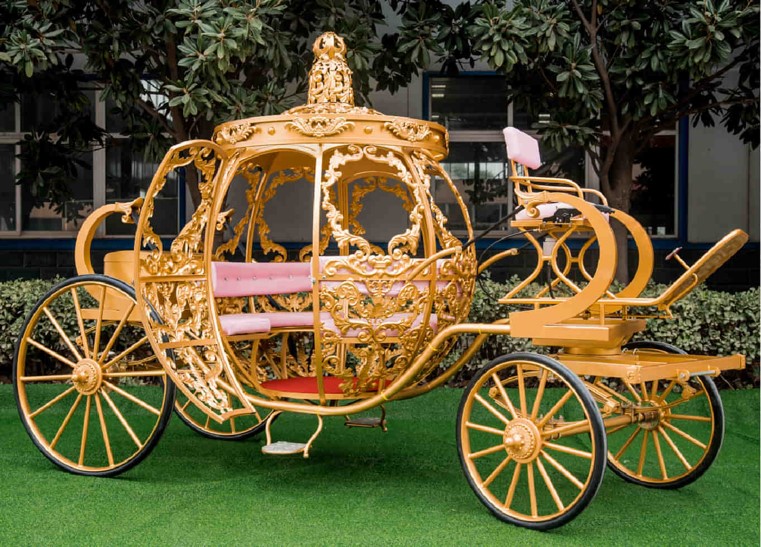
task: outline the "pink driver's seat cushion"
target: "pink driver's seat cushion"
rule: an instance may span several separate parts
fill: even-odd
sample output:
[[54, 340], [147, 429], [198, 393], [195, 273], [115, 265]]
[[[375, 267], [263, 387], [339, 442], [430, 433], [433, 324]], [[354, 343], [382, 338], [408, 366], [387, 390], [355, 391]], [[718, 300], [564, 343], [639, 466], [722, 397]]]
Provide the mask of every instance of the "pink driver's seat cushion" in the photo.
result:
[[503, 131], [507, 149], [508, 158], [531, 169], [538, 169], [541, 165], [541, 159], [539, 145], [537, 140], [515, 128], [511, 127], [507, 127]]

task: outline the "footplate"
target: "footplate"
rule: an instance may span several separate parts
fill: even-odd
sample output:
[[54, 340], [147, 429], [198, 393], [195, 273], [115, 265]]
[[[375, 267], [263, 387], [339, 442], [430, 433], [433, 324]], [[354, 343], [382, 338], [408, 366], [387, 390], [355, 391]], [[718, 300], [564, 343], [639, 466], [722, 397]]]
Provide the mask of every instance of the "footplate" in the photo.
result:
[[741, 369], [745, 367], [745, 356], [735, 355], [719, 357], [627, 351], [617, 355], [561, 354], [555, 357], [577, 375], [600, 376], [622, 378], [633, 383], [637, 383], [669, 378], [677, 378], [684, 381], [695, 375], [719, 375], [723, 370]]

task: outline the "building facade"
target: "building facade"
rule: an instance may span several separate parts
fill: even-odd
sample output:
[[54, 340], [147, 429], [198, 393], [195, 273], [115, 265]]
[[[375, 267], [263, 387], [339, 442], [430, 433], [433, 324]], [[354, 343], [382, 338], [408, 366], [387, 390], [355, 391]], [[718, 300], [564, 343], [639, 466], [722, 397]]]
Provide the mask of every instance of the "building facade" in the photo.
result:
[[[675, 247], [683, 247], [681, 255], [689, 263], [732, 228], [741, 228], [750, 234], [750, 243], [709, 281], [712, 287], [736, 290], [759, 285], [759, 154], [720, 127], [694, 129], [685, 119], [674, 128], [657, 135], [638, 157], [633, 174], [635, 182], [631, 211], [652, 235], [657, 255], [655, 281], [668, 282], [679, 274], [679, 265], [662, 260]], [[0, 270], [0, 278], [73, 276], [73, 251], [77, 230], [84, 215], [103, 204], [134, 199], [146, 191], [157, 165], [143, 160], [141, 155], [122, 134], [120, 120], [110, 115], [111, 108], [97, 90], [90, 92], [92, 119], [112, 135], [108, 146], [87, 152], [81, 159], [90, 167], [79, 170], [73, 198], [64, 207], [80, 216], [77, 220], [48, 206], [32, 207], [25, 189], [15, 184], [14, 178], [20, 167], [17, 142], [34, 129], [36, 123], [54, 114], [54, 102], [45, 96], [30, 96], [0, 112], [0, 260], [6, 266]], [[508, 125], [536, 134], [544, 120], [531, 118], [506, 101], [507, 79], [483, 70], [451, 76], [427, 72], [396, 94], [376, 93], [372, 97], [374, 107], [384, 113], [434, 120], [448, 128], [450, 135], [450, 154], [443, 164], [466, 200], [476, 232], [494, 222], [512, 208], [502, 128]], [[566, 176], [588, 187], [600, 187], [590, 160], [581, 149], [558, 152], [543, 149], [543, 157], [553, 174]], [[175, 191], [162, 204], [163, 235], [174, 235], [193, 211], [183, 179], [171, 180]], [[133, 248], [131, 230], [116, 218], [104, 225], [93, 245], [96, 265], [106, 251]], [[463, 219], [454, 205], [443, 192], [437, 199], [453, 230], [464, 230]], [[488, 253], [516, 244], [499, 231], [478, 243]], [[363, 223], [379, 242], [385, 240], [384, 214], [367, 215]], [[516, 262], [496, 272], [497, 277], [521, 273], [532, 265]], [[287, 214], [272, 219], [274, 230], [278, 222], [287, 222]], [[300, 242], [302, 234], [292, 234], [293, 243]], [[282, 207], [293, 206], [286, 199]]]

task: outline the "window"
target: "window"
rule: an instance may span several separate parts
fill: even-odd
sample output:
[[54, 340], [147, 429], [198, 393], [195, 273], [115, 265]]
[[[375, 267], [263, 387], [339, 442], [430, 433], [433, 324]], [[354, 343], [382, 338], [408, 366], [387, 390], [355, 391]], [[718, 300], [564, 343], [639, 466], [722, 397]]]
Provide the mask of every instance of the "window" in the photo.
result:
[[[24, 96], [19, 104], [0, 105], [0, 237], [75, 235], [85, 217], [94, 209], [102, 205], [119, 201], [129, 201], [145, 194], [158, 164], [144, 160], [142, 152], [135, 147], [129, 138], [122, 135], [123, 121], [111, 112], [110, 106], [100, 100], [100, 91], [88, 90], [86, 94], [91, 102], [90, 116], [111, 134], [107, 147], [84, 152], [81, 156], [83, 166], [77, 168], [76, 182], [72, 187], [73, 196], [64, 206], [64, 211], [58, 212], [49, 204], [34, 205], [28, 187], [15, 185], [15, 177], [21, 167], [18, 143], [44, 120], [56, 115], [56, 105], [52, 97], [43, 94]], [[181, 180], [175, 174], [170, 177], [161, 198], [157, 203], [157, 218], [162, 219], [157, 229], [161, 235], [175, 235], [178, 230]], [[102, 235], [132, 237], [135, 227], [123, 225], [117, 216], [108, 218]], [[159, 98], [151, 92], [146, 81], [146, 96], [155, 101]]]
[[[488, 227], [512, 210], [512, 189], [508, 179], [509, 171], [502, 129], [511, 124], [533, 135], [539, 126], [525, 113], [519, 112], [507, 103], [507, 80], [502, 76], [463, 76], [456, 77], [430, 77], [428, 91], [430, 119], [446, 126], [450, 134], [450, 154], [442, 163], [467, 205], [473, 227], [477, 231]], [[541, 145], [543, 165], [539, 172], [547, 176], [561, 176], [573, 179], [583, 185], [588, 178], [586, 156], [581, 148], [566, 150], [560, 153]], [[453, 199], [447, 192], [437, 192], [435, 198], [448, 218], [450, 227], [462, 236], [467, 228], [458, 207], [447, 201]]]
[[630, 214], [636, 218], [652, 236], [676, 236], [676, 220], [677, 142], [677, 136], [675, 131], [660, 133], [650, 139], [649, 144], [636, 156], [633, 174]]

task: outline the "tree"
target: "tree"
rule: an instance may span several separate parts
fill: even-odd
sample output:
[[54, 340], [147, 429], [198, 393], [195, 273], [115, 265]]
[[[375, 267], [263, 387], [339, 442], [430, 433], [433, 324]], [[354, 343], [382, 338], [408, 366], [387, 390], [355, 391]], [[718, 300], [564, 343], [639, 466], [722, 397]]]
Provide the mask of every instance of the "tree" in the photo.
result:
[[[470, 56], [462, 7], [456, 11], [438, 2], [390, 0], [388, 5], [378, 0], [159, 0], [148, 2], [133, 0], [31, 0], [27, 2], [4, 2], [0, 8], [0, 74], [7, 83], [4, 97], [14, 97], [31, 88], [54, 94], [61, 106], [60, 113], [22, 143], [22, 157], [28, 158], [17, 181], [32, 185], [37, 195], [63, 205], [80, 149], [104, 144], [106, 134], [83, 115], [83, 87], [100, 87], [113, 102], [126, 124], [126, 132], [152, 159], [162, 156], [169, 145], [194, 138], [210, 138], [214, 127], [220, 121], [278, 113], [291, 106], [305, 90], [306, 74], [312, 59], [311, 43], [322, 31], [333, 30], [345, 38], [359, 103], [365, 103], [372, 88], [396, 91], [431, 62], [430, 51], [451, 61]], [[392, 32], [380, 33], [386, 19], [385, 13], [402, 21]], [[41, 149], [56, 149], [43, 166], [37, 160]], [[194, 180], [187, 181], [195, 205], [201, 200]], [[146, 86], [161, 100], [149, 99]]]
[[[551, 120], [542, 130], [542, 138], [558, 149], [581, 143], [590, 155], [602, 189], [611, 206], [628, 213], [631, 199], [633, 164], [636, 156], [657, 132], [672, 127], [683, 117], [690, 117], [694, 124], [714, 125], [717, 116], [728, 130], [757, 147], [759, 138], [759, 12], [757, 3], [749, 0], [694, 1], [572, 0], [563, 3], [547, 0], [516, 0], [512, 10], [488, 1], [482, 5], [483, 12], [469, 29], [477, 48], [492, 67], [510, 76], [511, 99], [533, 114], [549, 113]], [[626, 279], [626, 232], [615, 222], [619, 254], [618, 280]], [[726, 77], [737, 68], [738, 81], [728, 85]]]

